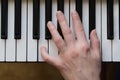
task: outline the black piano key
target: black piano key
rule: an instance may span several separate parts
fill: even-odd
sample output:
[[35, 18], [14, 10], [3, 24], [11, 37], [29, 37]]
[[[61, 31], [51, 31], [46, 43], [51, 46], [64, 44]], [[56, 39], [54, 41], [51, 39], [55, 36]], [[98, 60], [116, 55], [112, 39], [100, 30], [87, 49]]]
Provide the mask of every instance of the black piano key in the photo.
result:
[[52, 0], [45, 0], [45, 39], [47, 40], [52, 39], [52, 37], [49, 30], [47, 26], [47, 22], [52, 20]]
[[7, 39], [7, 35], [8, 21], [8, 0], [1, 0], [1, 39]]
[[80, 18], [82, 22], [82, 0], [76, 0], [76, 10], [78, 13], [80, 17]]
[[93, 29], [95, 29], [96, 25], [96, 1], [94, 0], [89, 0], [89, 36], [91, 32]]
[[[58, 9], [56, 10], [59, 10], [63, 12], [64, 14], [64, 0], [57, 0], [57, 7]], [[59, 33], [62, 37], [63, 38], [64, 38], [62, 32], [61, 27], [60, 29], [60, 25], [57, 21], [57, 29]]]
[[21, 0], [15, 0], [15, 24], [14, 28], [15, 26], [14, 31], [15, 31], [14, 36], [15, 39], [21, 39]]
[[113, 40], [112, 39], [114, 38], [113, 33], [113, 0], [107, 0], [107, 39]]
[[40, 21], [40, 0], [33, 0], [33, 39], [39, 39], [40, 38], [39, 33], [40, 35], [40, 27], [39, 29], [40, 23], [39, 25]]

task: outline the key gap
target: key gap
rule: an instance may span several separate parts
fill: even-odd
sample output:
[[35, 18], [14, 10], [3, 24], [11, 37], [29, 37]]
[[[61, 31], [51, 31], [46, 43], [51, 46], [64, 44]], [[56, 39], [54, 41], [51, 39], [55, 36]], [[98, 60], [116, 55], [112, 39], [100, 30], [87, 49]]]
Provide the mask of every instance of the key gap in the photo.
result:
[[113, 40], [111, 40], [111, 60], [113, 63]]
[[19, 41], [15, 40], [15, 49], [16, 47], [15, 52], [15, 62], [17, 62], [17, 42]]
[[40, 55], [39, 50], [39, 40], [37, 40], [37, 61], [36, 62], [40, 61], [39, 60], [39, 53]]
[[[103, 0], [101, 0], [101, 25], [102, 23], [101, 28], [101, 32], [102, 30], [103, 29], [102, 26], [103, 25], [102, 18], [103, 20], [102, 16], [103, 10], [102, 11], [103, 5]], [[101, 34], [101, 54], [103, 54], [102, 51], [103, 53], [102, 49], [102, 45], [103, 41], [102, 43], [103, 38], [102, 40], [103, 36], [102, 38], [102, 32]], [[101, 56], [102, 58], [102, 55]]]
[[48, 51], [47, 49], [48, 54], [50, 54], [49, 51], [50, 53], [49, 48], [49, 43], [50, 43], [48, 39], [47, 41], [48, 45], [47, 47]]
[[[71, 13], [70, 8], [71, 10], [70, 5], [70, 0], [69, 1], [69, 23], [68, 21], [69, 25], [70, 28], [70, 21]], [[71, 27], [72, 27], [72, 26], [71, 25]]]
[[5, 55], [4, 58], [5, 56], [4, 60], [6, 63], [6, 38], [5, 41]]
[[101, 10], [101, 37], [100, 35], [101, 39], [100, 47], [101, 49], [101, 55], [102, 53], [102, 0], [100, 0]]
[[28, 0], [27, 1], [27, 5], [26, 3], [27, 7], [27, 8], [26, 12], [27, 10], [26, 15], [27, 15], [26, 18], [27, 16], [26, 23], [26, 37], [27, 35], [26, 40], [26, 62], [28, 62], [28, 57], [27, 59], [28, 53]]

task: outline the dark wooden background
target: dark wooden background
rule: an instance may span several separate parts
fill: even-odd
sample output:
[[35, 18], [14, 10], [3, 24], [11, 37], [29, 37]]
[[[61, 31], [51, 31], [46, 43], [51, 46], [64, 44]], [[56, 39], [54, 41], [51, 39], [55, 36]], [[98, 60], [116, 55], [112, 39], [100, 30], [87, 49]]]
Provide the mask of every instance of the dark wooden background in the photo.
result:
[[[57, 69], [50, 65], [46, 63], [0, 63], [0, 80], [64, 80], [60, 74]], [[117, 66], [119, 63], [102, 63], [102, 72], [101, 79], [104, 80], [115, 80], [115, 77]]]

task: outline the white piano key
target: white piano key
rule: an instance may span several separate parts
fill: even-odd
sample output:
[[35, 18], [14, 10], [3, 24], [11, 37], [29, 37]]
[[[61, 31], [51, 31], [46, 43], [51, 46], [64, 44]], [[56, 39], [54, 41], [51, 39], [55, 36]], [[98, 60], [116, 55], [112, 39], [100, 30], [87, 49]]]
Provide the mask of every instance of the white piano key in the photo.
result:
[[101, 23], [101, 18], [102, 20], [101, 15], [101, 0], [96, 0], [96, 30], [98, 37], [100, 41], [100, 47], [101, 45], [101, 36], [102, 32], [101, 27], [102, 26]]
[[[49, 40], [49, 54], [50, 56], [54, 56], [54, 57], [58, 56], [58, 50], [53, 40]], [[57, 29], [57, 20], [56, 16], [57, 8], [57, 0], [52, 0], [52, 20], [56, 27]]]
[[69, 23], [69, 0], [64, 0], [64, 14], [66, 18], [68, 23]]
[[89, 43], [89, 0], [83, 0], [83, 10], [82, 8], [83, 13], [82, 11], [83, 15], [82, 20], [84, 21], [82, 21], [84, 29], [88, 43]]
[[28, 39], [27, 43], [28, 41], [27, 46], [28, 44], [27, 48], [28, 46], [27, 51], [28, 49], [27, 54], [27, 61], [30, 62], [36, 62], [37, 60], [37, 51], [38, 53], [37, 49], [38, 51], [37, 46], [37, 40], [35, 39], [33, 39], [33, 33], [32, 35], [33, 31], [33, 0], [28, 0], [28, 25], [27, 23], [28, 27], [27, 25], [28, 29]]
[[[3, 39], [0, 39], [0, 61], [5, 61], [5, 40]], [[0, 1], [0, 11], [1, 11], [1, 0]], [[0, 28], [1, 26], [1, 18], [0, 19]], [[0, 29], [0, 34], [1, 32], [1, 27]], [[1, 12], [0, 12], [0, 16], [1, 16]], [[1, 34], [0, 37], [1, 38]]]
[[114, 0], [114, 34], [113, 47], [112, 46], [113, 50], [113, 55], [112, 53], [113, 59], [112, 57], [113, 61], [120, 61], [120, 48], [119, 50], [120, 45], [119, 34], [119, 2], [118, 1], [120, 0]]
[[27, 38], [26, 34], [27, 22], [27, 0], [22, 0], [22, 7], [21, 12], [22, 10], [21, 17], [21, 39], [18, 39], [17, 42], [17, 61], [26, 61], [26, 36]]
[[8, 39], [6, 41], [6, 61], [10, 61], [9, 62], [15, 61], [16, 55], [15, 51], [16, 49], [16, 45], [15, 47], [16, 40], [14, 38], [14, 0], [8, 0]]
[[44, 61], [41, 55], [41, 49], [40, 48], [43, 46], [47, 48], [48, 50], [48, 42], [49, 41], [45, 40], [45, 0], [40, 0], [40, 38], [39, 43], [38, 47], [39, 45], [38, 51], [39, 49], [38, 53], [38, 61]]
[[73, 34], [74, 38], [75, 38], [74, 27], [72, 22], [72, 18], [71, 13], [72, 12], [76, 10], [76, 2], [75, 1], [77, 0], [70, 0], [70, 28]]
[[111, 61], [111, 56], [112, 58], [111, 53], [112, 55], [111, 49], [112, 51], [111, 44], [111, 40], [108, 40], [107, 37], [107, 0], [102, 0], [102, 60], [105, 61]]

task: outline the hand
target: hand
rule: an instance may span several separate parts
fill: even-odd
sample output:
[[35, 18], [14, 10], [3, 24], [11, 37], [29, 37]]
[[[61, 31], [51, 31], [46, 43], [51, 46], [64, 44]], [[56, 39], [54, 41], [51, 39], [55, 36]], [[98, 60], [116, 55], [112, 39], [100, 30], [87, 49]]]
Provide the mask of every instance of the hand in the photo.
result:
[[72, 17], [74, 29], [76, 37], [77, 38], [73, 37], [73, 36], [68, 24], [64, 15], [61, 11], [58, 11], [56, 15], [60, 25], [64, 37], [64, 41], [57, 31], [54, 24], [52, 22], [48, 22], [48, 27], [52, 35], [52, 37], [59, 51], [59, 56], [57, 57], [53, 57], [48, 55], [46, 48], [44, 47], [41, 48], [42, 52], [42, 57], [43, 57], [45, 61], [54, 66], [58, 69], [64, 78], [66, 80], [99, 80], [100, 78], [101, 64], [101, 60], [100, 45], [99, 40], [96, 33], [96, 30], [93, 30], [90, 35], [90, 47], [88, 44], [85, 34], [84, 30], [77, 12], [74, 11], [72, 14]]

